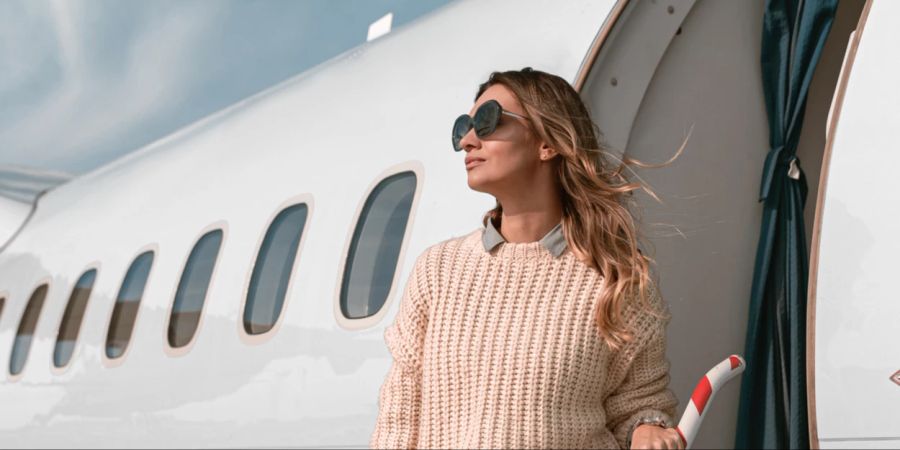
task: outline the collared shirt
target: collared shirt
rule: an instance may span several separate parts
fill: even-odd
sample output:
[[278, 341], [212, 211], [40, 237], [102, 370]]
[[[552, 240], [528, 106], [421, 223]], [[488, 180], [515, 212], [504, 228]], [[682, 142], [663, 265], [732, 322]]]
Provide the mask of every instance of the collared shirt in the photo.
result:
[[[558, 257], [565, 251], [567, 244], [562, 228], [562, 223], [560, 222], [543, 237], [540, 242], [554, 257]], [[482, 241], [485, 251], [489, 252], [494, 248], [501, 243], [506, 242], [506, 240], [494, 226], [492, 220], [488, 219], [482, 235]]]

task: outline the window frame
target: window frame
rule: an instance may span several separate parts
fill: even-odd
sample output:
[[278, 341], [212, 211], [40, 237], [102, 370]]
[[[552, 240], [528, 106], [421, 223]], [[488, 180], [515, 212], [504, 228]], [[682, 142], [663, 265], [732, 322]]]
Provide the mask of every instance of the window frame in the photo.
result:
[[[389, 310], [394, 298], [402, 287], [398, 287], [398, 281], [405, 268], [404, 263], [414, 227], [419, 204], [424, 186], [424, 166], [419, 160], [413, 160], [394, 165], [383, 171], [373, 178], [357, 203], [356, 209], [345, 235], [343, 247], [339, 261], [333, 299], [333, 315], [336, 323], [341, 327], [347, 330], [358, 330], [368, 328], [380, 322]], [[406, 172], [412, 172], [415, 176], [416, 182], [406, 226], [398, 254], [397, 261], [390, 287], [384, 303], [378, 312], [365, 318], [352, 319], [344, 316], [341, 307], [341, 290], [343, 283], [351, 244], [362, 213], [367, 201], [381, 182], [393, 176]]]
[[153, 257], [141, 298], [140, 303], [143, 304], [145, 298], [155, 269], [157, 267], [160, 255], [159, 244], [155, 242], [145, 245], [141, 247], [128, 258], [120, 274], [109, 312], [107, 321], [102, 333], [100, 351], [102, 364], [108, 368], [114, 368], [122, 365], [134, 347], [135, 338], [138, 336], [137, 329], [142, 313], [143, 308], [139, 306], [136, 312], [129, 342], [125, 350], [122, 355], [116, 358], [109, 358], [106, 351], [107, 342], [109, 330], [112, 324], [113, 316], [118, 299], [128, 273], [132, 266], [139, 256], [148, 251], [152, 251]]
[[[315, 205], [313, 195], [308, 192], [290, 197], [278, 204], [266, 220], [257, 237], [257, 241], [250, 256], [251, 260], [246, 272], [241, 293], [240, 307], [237, 313], [236, 325], [238, 330], [238, 335], [241, 341], [248, 345], [259, 345], [271, 339], [280, 329], [288, 310], [299, 262], [308, 236], [309, 228], [315, 213]], [[275, 219], [286, 209], [299, 204], [305, 204], [307, 208], [307, 216], [300, 233], [300, 239], [294, 258], [285, 292], [285, 297], [278, 317], [270, 330], [260, 334], [250, 334], [245, 330], [243, 321], [251, 281], [265, 238]]]
[[[47, 289], [43, 302], [36, 321], [34, 329], [33, 340], [37, 337], [37, 334], [40, 327], [42, 317], [45, 316], [46, 307], [51, 299], [52, 277], [46, 274], [36, 282], [31, 284], [31, 289], [27, 291], [26, 299], [23, 303], [23, 307], [21, 311], [17, 316], [18, 320], [12, 330], [13, 339], [9, 348], [10, 348], [6, 361], [6, 371], [8, 382], [13, 383], [19, 381], [24, 377], [28, 368], [28, 363], [32, 356], [31, 352], [34, 342], [30, 342], [28, 354], [20, 370], [17, 374], [13, 375], [10, 370], [15, 346], [15, 342], [19, 335], [19, 331], [26, 312], [34, 294], [41, 286], [46, 285]], [[9, 303], [9, 296], [5, 296], [5, 302]], [[3, 309], [8, 309], [6, 304]]]
[[[175, 282], [172, 287], [169, 304], [162, 333], [163, 349], [168, 356], [179, 357], [189, 353], [195, 345], [202, 328], [204, 315], [217, 273], [221, 265], [220, 262], [229, 232], [227, 220], [219, 220], [205, 226], [191, 241], [193, 243], [184, 256], [180, 265], [180, 271], [176, 273]], [[171, 347], [168, 337], [168, 331], [171, 321], [178, 289], [182, 279], [191, 255], [202, 238], [207, 234], [217, 230], [222, 231], [222, 238], [213, 267], [205, 297], [203, 301], [197, 325], [191, 340], [185, 345], [181, 347]]]
[[[69, 291], [69, 295], [66, 299], [58, 320], [49, 362], [51, 371], [55, 375], [61, 375], [65, 373], [77, 357], [79, 347], [78, 342], [81, 340], [83, 328], [88, 315], [89, 308], [92, 302], [91, 299], [94, 295], [101, 272], [101, 262], [96, 260], [82, 268], [77, 277], [73, 282]], [[78, 281], [90, 270], [96, 270], [96, 277], [83, 314], [81, 323], [79, 326], [79, 332], [73, 345], [73, 350], [68, 362], [63, 366], [57, 367], [55, 363], [55, 357], [56, 347], [65, 317], [66, 312], [73, 292]]]

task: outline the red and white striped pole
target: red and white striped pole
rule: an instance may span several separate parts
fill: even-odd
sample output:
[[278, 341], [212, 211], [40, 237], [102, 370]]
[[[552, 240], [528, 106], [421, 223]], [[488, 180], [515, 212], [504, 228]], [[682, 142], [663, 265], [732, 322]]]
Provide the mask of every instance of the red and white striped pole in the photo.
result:
[[679, 433], [686, 450], [691, 447], [707, 410], [710, 402], [718, 390], [732, 378], [744, 371], [746, 364], [742, 357], [737, 355], [732, 355], [712, 368], [700, 381], [696, 387], [676, 429]]

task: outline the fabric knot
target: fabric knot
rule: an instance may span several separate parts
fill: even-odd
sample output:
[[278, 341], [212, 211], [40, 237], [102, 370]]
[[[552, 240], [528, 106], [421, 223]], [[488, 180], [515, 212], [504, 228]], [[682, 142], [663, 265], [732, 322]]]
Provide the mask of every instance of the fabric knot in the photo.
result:
[[768, 152], [764, 165], [760, 189], [759, 201], [763, 201], [767, 199], [772, 189], [772, 184], [775, 180], [775, 175], [776, 169], [781, 169], [786, 170], [786, 176], [795, 180], [799, 180], [801, 171], [799, 164], [799, 158], [791, 152], [785, 150], [785, 146], [777, 146]]

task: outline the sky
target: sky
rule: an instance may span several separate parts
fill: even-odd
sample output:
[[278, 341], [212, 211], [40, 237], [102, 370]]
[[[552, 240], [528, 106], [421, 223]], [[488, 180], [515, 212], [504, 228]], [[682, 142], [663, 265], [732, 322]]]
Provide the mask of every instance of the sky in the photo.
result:
[[87, 172], [268, 87], [293, 76], [366, 41], [370, 23], [392, 12], [394, 30], [453, 0], [150, 0], [0, 0], [0, 196], [4, 180], [37, 170], [50, 180]]

